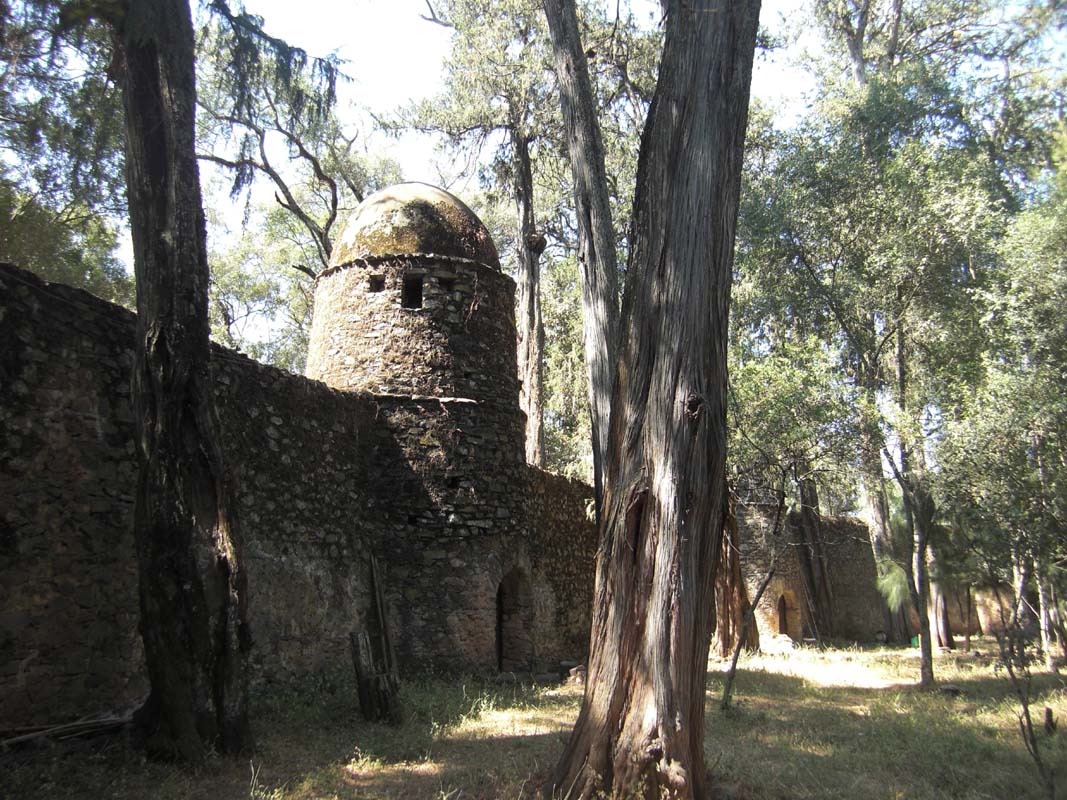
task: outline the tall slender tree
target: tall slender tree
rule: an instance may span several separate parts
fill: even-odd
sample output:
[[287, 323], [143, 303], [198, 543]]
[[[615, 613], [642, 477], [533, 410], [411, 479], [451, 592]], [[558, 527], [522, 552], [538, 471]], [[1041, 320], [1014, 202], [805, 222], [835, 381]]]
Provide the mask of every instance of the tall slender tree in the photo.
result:
[[612, 221], [602, 133], [597, 117], [597, 109], [573, 0], [545, 0], [543, 4], [552, 38], [557, 77], [574, 187], [574, 204], [578, 227], [578, 259], [581, 273], [583, 328], [591, 420], [595, 507], [598, 524], [603, 520], [606, 463], [610, 415], [619, 342], [618, 289], [616, 239]]

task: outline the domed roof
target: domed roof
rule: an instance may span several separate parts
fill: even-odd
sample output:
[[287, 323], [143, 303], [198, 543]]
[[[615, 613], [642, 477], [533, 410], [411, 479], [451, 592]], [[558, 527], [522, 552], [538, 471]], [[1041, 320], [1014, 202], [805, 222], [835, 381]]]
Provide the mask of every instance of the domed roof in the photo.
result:
[[490, 234], [479, 218], [460, 200], [445, 190], [426, 184], [413, 182], [398, 184], [381, 190], [369, 196], [353, 211], [332, 251], [331, 267], [342, 266], [355, 260], [383, 256], [421, 253], [469, 259], [499, 269], [499, 258]]

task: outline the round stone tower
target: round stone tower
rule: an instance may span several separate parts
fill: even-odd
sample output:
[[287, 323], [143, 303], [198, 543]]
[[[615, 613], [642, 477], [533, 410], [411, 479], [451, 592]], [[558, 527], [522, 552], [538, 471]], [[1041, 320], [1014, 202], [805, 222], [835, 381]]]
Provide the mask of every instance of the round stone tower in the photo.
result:
[[333, 251], [330, 265], [317, 279], [306, 375], [339, 389], [394, 395], [465, 398], [517, 406], [518, 391], [513, 281], [501, 272], [498, 255], [488, 230], [473, 212], [456, 197], [439, 188], [419, 183], [404, 183], [380, 191], [365, 199], [350, 217]]

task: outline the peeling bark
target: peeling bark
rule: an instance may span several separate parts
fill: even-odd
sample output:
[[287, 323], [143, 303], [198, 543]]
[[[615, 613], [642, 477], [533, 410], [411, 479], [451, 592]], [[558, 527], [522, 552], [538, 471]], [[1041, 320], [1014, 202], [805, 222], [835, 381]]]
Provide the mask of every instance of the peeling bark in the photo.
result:
[[707, 798], [703, 743], [707, 657], [714, 620], [714, 566], [722, 532], [725, 485], [726, 335], [740, 176], [759, 0], [668, 0], [659, 79], [642, 140], [634, 212], [634, 230], [622, 316], [622, 343], [612, 402], [587, 688], [579, 717], [552, 782], [557, 797], [591, 798], [600, 790], [612, 796]]

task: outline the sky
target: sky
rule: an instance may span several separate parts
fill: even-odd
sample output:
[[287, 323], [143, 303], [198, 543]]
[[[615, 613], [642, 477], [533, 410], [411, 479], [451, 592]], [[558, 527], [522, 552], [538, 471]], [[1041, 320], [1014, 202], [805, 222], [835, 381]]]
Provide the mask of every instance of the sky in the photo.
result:
[[[319, 57], [334, 53], [347, 62], [342, 69], [350, 79], [339, 86], [339, 114], [346, 101], [382, 114], [438, 93], [443, 84], [444, 64], [450, 48], [452, 30], [424, 19], [428, 13], [425, 0], [245, 0], [245, 9], [263, 18], [266, 31]], [[433, 136], [415, 133], [392, 137], [370, 130], [369, 143], [376, 153], [400, 163], [405, 179], [443, 185], [463, 197], [475, 177], [458, 180], [440, 173]], [[751, 95], [780, 108], [782, 117], [796, 119], [804, 113], [804, 93], [811, 88], [810, 77], [789, 62], [790, 54], [778, 51], [756, 54]], [[246, 203], [227, 197], [232, 177], [206, 163], [200, 164], [206, 203], [218, 213], [222, 227], [214, 226], [208, 233], [217, 241], [238, 234]], [[763, 0], [760, 24], [774, 35], [803, 27], [796, 24], [803, 0]], [[623, 8], [630, 7], [638, 20], [653, 25], [659, 21], [659, 0], [619, 0]], [[132, 273], [133, 257], [128, 230], [120, 238], [118, 256]], [[272, 190], [265, 181], [259, 181], [257, 200], [269, 200]], [[788, 52], [800, 51], [806, 44], [803, 37]]]
[[[436, 94], [442, 86], [444, 60], [450, 52], [451, 30], [422, 18], [428, 14], [425, 0], [257, 0], [245, 0], [246, 9], [264, 18], [267, 31], [319, 57], [333, 52], [348, 62], [343, 71], [352, 78], [341, 90], [341, 96], [380, 114]], [[788, 66], [785, 54], [757, 57], [753, 79], [753, 96], [780, 104], [791, 117], [803, 112], [802, 94], [807, 85], [801, 71]], [[375, 148], [394, 158], [402, 167], [406, 178], [434, 183], [442, 179], [434, 164], [434, 146], [431, 138], [413, 133], [400, 139], [380, 137], [371, 139]], [[801, 0], [764, 0], [760, 24], [778, 33], [797, 15]], [[651, 0], [623, 0], [632, 10], [639, 22], [657, 23], [660, 3]]]
[[[398, 136], [385, 134], [357, 114], [345, 119], [349, 102], [381, 116], [438, 93], [443, 89], [444, 63], [451, 49], [452, 30], [423, 18], [429, 13], [424, 0], [244, 0], [246, 10], [263, 18], [265, 31], [318, 57], [335, 54], [345, 61], [343, 72], [351, 79], [339, 85], [338, 115], [350, 126], [366, 126], [362, 133], [368, 149], [399, 164], [405, 179], [443, 186], [469, 202], [478, 191], [476, 174], [462, 175], [447, 157], [439, 159], [436, 136], [411, 132]], [[803, 96], [811, 81], [806, 72], [790, 65], [789, 54], [804, 49], [803, 38], [787, 51], [757, 52], [753, 77], [753, 97], [782, 108], [779, 121], [797, 120], [804, 112]], [[228, 195], [233, 176], [219, 168], [201, 161], [201, 176], [206, 206], [212, 211], [208, 234], [210, 249], [221, 253], [242, 236], [247, 208], [245, 196], [234, 199]], [[797, 26], [802, 0], [763, 0], [761, 26], [779, 36]], [[660, 22], [659, 0], [618, 0], [623, 10], [631, 8], [637, 21], [652, 27]], [[272, 204], [273, 188], [267, 180], [258, 180], [252, 190], [252, 206], [262, 208]], [[132, 246], [127, 237], [119, 257], [132, 268]], [[242, 333], [257, 339], [258, 317]]]

